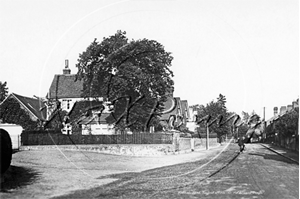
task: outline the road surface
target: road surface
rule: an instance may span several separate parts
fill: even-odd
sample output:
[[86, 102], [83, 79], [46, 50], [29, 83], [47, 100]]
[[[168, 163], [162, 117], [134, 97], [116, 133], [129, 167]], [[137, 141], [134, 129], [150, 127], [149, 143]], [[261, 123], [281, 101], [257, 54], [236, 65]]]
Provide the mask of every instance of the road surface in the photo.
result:
[[200, 160], [192, 163], [191, 162], [154, 169], [138, 173], [128, 173], [109, 175], [103, 177], [103, 179], [108, 178], [115, 178], [119, 180], [103, 186], [86, 190], [80, 190], [70, 194], [58, 197], [59, 198], [261, 198], [280, 199], [299, 198], [299, 166], [296, 162], [292, 161], [269, 150], [259, 144], [250, 144], [246, 145], [246, 151], [240, 154], [238, 152], [238, 148], [236, 144], [230, 144], [228, 148], [213, 158], [212, 156]]
[[[38, 151], [23, 151], [13, 154], [12, 166], [5, 175], [5, 183], [1, 184], [0, 198], [103, 198], [271, 198], [299, 198], [299, 165], [295, 162], [269, 150], [259, 144], [247, 144], [245, 152], [239, 154], [237, 144], [227, 144], [215, 149], [184, 154], [155, 157], [137, 157], [112, 155], [89, 152], [52, 150]], [[286, 155], [292, 155], [294, 159], [298, 159], [298, 154], [288, 153]], [[285, 149], [279, 152], [285, 153]]]

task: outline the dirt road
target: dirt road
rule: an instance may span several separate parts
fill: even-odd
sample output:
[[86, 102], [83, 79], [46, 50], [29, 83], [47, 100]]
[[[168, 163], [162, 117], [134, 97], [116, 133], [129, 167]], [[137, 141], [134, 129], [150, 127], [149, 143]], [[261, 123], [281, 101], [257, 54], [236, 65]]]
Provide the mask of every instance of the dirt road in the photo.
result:
[[[299, 198], [299, 165], [298, 163], [271, 151], [259, 144], [248, 144], [244, 153], [238, 153], [238, 146], [232, 143], [227, 149], [214, 158], [209, 161], [210, 157], [198, 161], [149, 170], [139, 173], [125, 173], [108, 176], [118, 178], [119, 180], [103, 186], [87, 190], [80, 190], [68, 195], [57, 197], [57, 199], [82, 198], [105, 198], [109, 199], [116, 198], [140, 198], [155, 198], [159, 199], [180, 198], [197, 198], [218, 199], [222, 198], [231, 199], [249, 198], [272, 199], [294, 199]], [[299, 155], [294, 153], [295, 157]], [[285, 152], [284, 155], [289, 154]]]

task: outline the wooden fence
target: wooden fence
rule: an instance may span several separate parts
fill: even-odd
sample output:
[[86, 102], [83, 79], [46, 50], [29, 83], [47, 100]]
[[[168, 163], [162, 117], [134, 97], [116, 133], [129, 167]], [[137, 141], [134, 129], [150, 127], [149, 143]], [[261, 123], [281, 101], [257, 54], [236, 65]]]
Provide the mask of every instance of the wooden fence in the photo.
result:
[[21, 143], [23, 146], [30, 145], [55, 145], [88, 144], [172, 144], [172, 134], [160, 133], [139, 133], [129, 134], [107, 135], [65, 135], [58, 131], [23, 131], [21, 135]]

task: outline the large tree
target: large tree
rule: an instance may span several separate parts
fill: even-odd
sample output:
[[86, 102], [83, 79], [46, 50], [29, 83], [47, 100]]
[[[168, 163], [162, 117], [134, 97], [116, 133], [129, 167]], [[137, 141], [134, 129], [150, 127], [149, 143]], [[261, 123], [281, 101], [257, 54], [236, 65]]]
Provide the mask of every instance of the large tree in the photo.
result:
[[[216, 102], [214, 101], [212, 101], [202, 108], [200, 112], [198, 112], [198, 118], [201, 118], [207, 116], [205, 115], [210, 115], [211, 117], [210, 121], [208, 123], [220, 116], [220, 115], [223, 116], [222, 122], [223, 121], [224, 122], [229, 117], [229, 113], [227, 112], [226, 103], [226, 97], [221, 94], [220, 94]], [[211, 133], [212, 132], [216, 133], [219, 138], [224, 135], [230, 132], [230, 127], [228, 122], [220, 126], [220, 127], [215, 123], [209, 127]], [[205, 124], [203, 123], [199, 126], [205, 127]]]
[[2, 83], [0, 80], [0, 102], [1, 102], [7, 97], [8, 93], [7, 82]]
[[227, 101], [226, 102], [226, 97], [224, 95], [220, 94], [219, 93], [219, 97], [217, 99], [217, 103], [221, 104], [219, 105], [222, 106], [222, 111], [223, 109], [226, 113], [227, 110], [226, 105], [225, 105]]
[[243, 120], [244, 124], [247, 124], [249, 120], [250, 116], [250, 114], [246, 112], [242, 111], [242, 122]]
[[126, 36], [126, 32], [118, 31], [116, 34], [108, 37], [99, 42], [95, 39], [79, 57], [77, 66], [78, 70], [77, 77], [84, 80], [84, 86], [83, 97], [104, 97], [104, 101], [109, 101], [113, 103], [115, 107], [112, 116], [107, 122], [115, 124], [117, 128], [124, 129], [129, 127], [133, 130], [139, 131], [147, 129], [151, 125], [158, 125], [158, 119], [159, 114], [162, 110], [162, 103], [166, 100], [167, 94], [173, 92], [173, 73], [170, 69], [171, 63], [173, 58], [170, 52], [166, 52], [163, 45], [153, 40], [144, 39], [134, 40], [129, 40]]

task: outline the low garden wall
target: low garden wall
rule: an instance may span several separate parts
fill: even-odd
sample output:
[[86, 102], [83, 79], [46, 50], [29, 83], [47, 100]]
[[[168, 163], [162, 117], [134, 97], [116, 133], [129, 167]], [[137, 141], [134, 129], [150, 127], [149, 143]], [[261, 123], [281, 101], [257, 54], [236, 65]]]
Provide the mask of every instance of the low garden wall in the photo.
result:
[[[55, 150], [60, 149], [58, 150], [77, 151], [84, 151], [104, 153], [120, 155], [141, 156], [155, 156], [175, 154], [174, 145], [172, 144], [92, 144], [86, 145], [78, 144], [80, 145], [73, 144], [71, 145], [33, 145], [21, 146], [19, 150]], [[179, 150], [176, 152], [183, 153], [191, 152], [191, 143], [190, 138], [179, 138]], [[206, 139], [194, 138], [195, 144], [194, 150], [206, 150]], [[219, 146], [216, 138], [211, 138], [209, 147], [215, 147]]]
[[103, 144], [99, 145], [54, 145], [32, 146], [21, 146], [20, 150], [55, 150], [60, 149], [58, 150], [77, 151], [87, 151], [92, 152], [105, 153], [119, 155], [142, 156], [157, 156], [164, 155], [173, 154], [173, 145], [171, 144], [150, 144], [152, 145], [144, 144], [111, 144], [109, 145]]
[[[179, 143], [179, 151], [190, 150], [191, 150], [191, 138], [180, 138]], [[195, 149], [204, 148], [206, 148], [206, 138], [194, 138], [195, 145], [194, 143], [194, 145]], [[209, 147], [215, 147], [220, 145], [217, 141], [219, 140], [216, 138], [209, 138]]]

